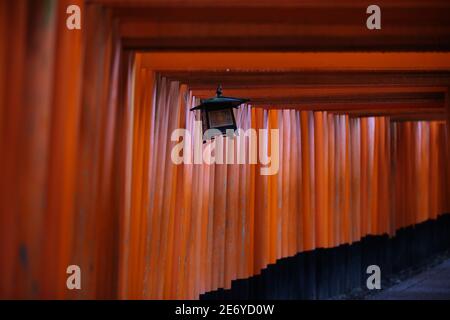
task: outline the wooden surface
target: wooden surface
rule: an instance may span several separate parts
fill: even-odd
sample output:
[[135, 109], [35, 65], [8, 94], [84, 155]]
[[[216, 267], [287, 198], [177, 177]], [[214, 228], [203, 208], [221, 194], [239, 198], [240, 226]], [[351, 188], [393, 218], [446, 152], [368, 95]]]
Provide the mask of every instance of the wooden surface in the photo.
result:
[[[140, 289], [135, 293], [131, 287], [125, 297], [140, 297], [139, 291], [146, 292], [145, 298], [195, 298], [201, 293], [219, 288], [229, 288], [232, 279], [243, 278], [260, 273], [261, 269], [281, 258], [317, 248], [328, 248], [359, 240], [366, 235], [394, 234], [400, 228], [422, 222], [449, 210], [449, 202], [443, 195], [448, 192], [448, 158], [445, 122], [392, 122], [386, 117], [351, 118], [345, 115], [336, 115], [325, 112], [267, 109], [243, 107], [238, 111], [237, 118], [242, 128], [278, 128], [280, 132], [280, 170], [276, 176], [263, 176], [259, 174], [260, 165], [173, 165], [168, 152], [174, 144], [161, 137], [153, 141], [160, 151], [152, 156], [160, 163], [159, 170], [151, 183], [158, 192], [152, 196], [151, 216], [136, 221], [133, 225], [160, 222], [151, 234], [158, 235], [151, 241], [150, 250], [136, 254], [149, 257], [151, 274], [147, 289], [140, 281], [143, 275], [132, 275]], [[171, 106], [183, 95], [183, 88], [178, 83], [160, 79], [157, 90], [161, 99], [153, 106], [161, 111], [153, 121], [160, 124], [148, 129], [163, 138], [171, 132], [173, 121], [180, 121], [179, 126], [193, 129], [193, 113], [187, 111], [192, 105], [192, 98], [175, 109]], [[187, 224], [176, 225], [173, 216], [183, 220], [186, 214]], [[187, 174], [173, 175], [174, 171], [181, 170]], [[173, 197], [175, 208], [170, 205], [169, 197]], [[145, 80], [141, 87], [149, 87]], [[176, 204], [183, 199], [183, 205]], [[170, 280], [175, 276], [179, 281]]]
[[[214, 6], [230, 8], [223, 13], [230, 21], [196, 20], [217, 8], [203, 8], [204, 1], [82, 1], [0, 0], [0, 298], [106, 298], [196, 298], [203, 292], [230, 285], [231, 280], [257, 274], [270, 263], [298, 252], [356, 241], [366, 234], [394, 234], [398, 228], [417, 223], [449, 211], [449, 113], [450, 62], [448, 48], [447, 1], [422, 2], [406, 0], [386, 5], [384, 32], [366, 40], [366, 30], [351, 31], [356, 17], [338, 26], [339, 18], [352, 16], [352, 2], [310, 1], [251, 2], [219, 1]], [[280, 171], [275, 176], [260, 176], [261, 165], [174, 165], [170, 160], [172, 129], [193, 127], [194, 114], [186, 110], [220, 83], [234, 94], [256, 99], [254, 107], [243, 106], [236, 115], [241, 128], [275, 128], [280, 130]], [[65, 29], [66, 6], [77, 3], [82, 9], [82, 31]], [[82, 267], [82, 291], [66, 289], [66, 267], [72, 263]], [[335, 11], [331, 29], [322, 18], [328, 5]], [[290, 12], [281, 28], [274, 28], [281, 20], [271, 12]], [[240, 14], [248, 21], [230, 17], [233, 8], [246, 7]], [[292, 41], [305, 33], [312, 34], [304, 42]], [[400, 30], [396, 23], [418, 22]], [[342, 41], [324, 41], [341, 33]], [[298, 23], [304, 9], [312, 13]], [[365, 52], [345, 52], [351, 48], [370, 50]]]

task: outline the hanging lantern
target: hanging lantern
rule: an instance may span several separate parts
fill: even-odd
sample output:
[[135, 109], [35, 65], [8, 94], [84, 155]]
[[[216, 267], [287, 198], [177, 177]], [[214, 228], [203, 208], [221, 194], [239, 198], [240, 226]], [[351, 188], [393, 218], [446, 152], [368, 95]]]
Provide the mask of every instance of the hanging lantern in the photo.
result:
[[[238, 108], [243, 103], [250, 101], [249, 99], [246, 99], [222, 96], [222, 89], [220, 84], [216, 92], [216, 97], [201, 100], [201, 104], [195, 107], [190, 109], [191, 111], [200, 110], [201, 121], [202, 121], [203, 136], [205, 140], [210, 140], [219, 135], [226, 135], [232, 130], [233, 133], [237, 129], [236, 122], [234, 115], [233, 108]], [[219, 130], [215, 133], [208, 129], [214, 129]]]

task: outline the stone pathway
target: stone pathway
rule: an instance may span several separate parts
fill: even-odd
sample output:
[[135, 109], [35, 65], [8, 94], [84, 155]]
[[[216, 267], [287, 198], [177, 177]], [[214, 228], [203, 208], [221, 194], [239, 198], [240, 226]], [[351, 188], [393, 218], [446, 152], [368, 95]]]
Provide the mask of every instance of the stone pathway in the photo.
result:
[[366, 297], [366, 299], [375, 300], [450, 300], [450, 259], [449, 259], [400, 283], [378, 293]]

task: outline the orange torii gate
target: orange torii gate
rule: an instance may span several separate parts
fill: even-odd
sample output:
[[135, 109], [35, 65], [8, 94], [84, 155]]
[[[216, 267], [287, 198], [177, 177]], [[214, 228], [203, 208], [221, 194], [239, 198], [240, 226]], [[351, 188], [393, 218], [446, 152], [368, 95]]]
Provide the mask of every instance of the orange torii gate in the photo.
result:
[[[448, 30], [439, 26], [435, 44], [425, 40], [428, 34], [409, 28], [405, 34], [418, 34], [410, 44], [396, 35], [401, 50], [394, 52], [395, 44], [384, 44], [382, 38], [366, 39], [366, 33], [357, 34], [366, 52], [348, 52], [336, 43], [312, 53], [298, 44], [297, 29], [284, 24], [282, 42], [266, 35], [276, 23], [264, 7], [256, 10], [269, 21], [266, 29], [254, 33], [255, 41], [244, 48], [223, 47], [211, 34], [202, 44], [197, 40], [207, 34], [204, 24], [195, 21], [195, 17], [206, 13], [199, 8], [177, 8], [175, 18], [164, 21], [162, 12], [151, 15], [155, 20], [145, 21], [145, 8], [124, 9], [125, 2], [111, 1], [52, 0], [46, 9], [40, 1], [0, 1], [0, 13], [0, 233], [0, 298], [198, 298], [201, 293], [231, 286], [231, 281], [256, 275], [278, 259], [319, 248], [330, 248], [355, 242], [367, 235], [394, 234], [401, 228], [432, 219], [449, 211], [449, 115], [450, 57], [438, 44], [448, 45]], [[187, 108], [222, 80], [226, 90], [255, 98], [255, 105], [241, 109], [238, 117], [245, 128], [276, 128], [280, 130], [280, 172], [273, 176], [260, 176], [259, 165], [174, 165], [170, 160], [170, 134], [174, 128], [192, 128], [193, 116]], [[66, 290], [66, 266], [77, 263], [83, 271], [83, 292]], [[77, 3], [84, 13], [82, 31], [65, 29], [66, 6]], [[244, 23], [241, 16], [229, 21], [226, 37], [240, 40], [260, 18]], [[183, 41], [173, 43], [180, 17], [188, 24]], [[293, 3], [282, 2], [290, 23], [297, 21]], [[414, 7], [409, 16], [401, 15], [400, 22], [419, 16], [421, 11]], [[321, 34], [314, 40], [306, 41], [304, 45], [313, 47], [325, 37]], [[342, 43], [353, 43], [351, 34], [344, 34]], [[321, 11], [313, 7], [310, 14], [320, 18]], [[435, 17], [445, 19], [445, 9]], [[280, 53], [278, 44], [290, 49]], [[373, 48], [388, 48], [385, 53], [378, 52]], [[341, 7], [343, 17], [351, 14]], [[164, 7], [163, 2], [147, 2]]]

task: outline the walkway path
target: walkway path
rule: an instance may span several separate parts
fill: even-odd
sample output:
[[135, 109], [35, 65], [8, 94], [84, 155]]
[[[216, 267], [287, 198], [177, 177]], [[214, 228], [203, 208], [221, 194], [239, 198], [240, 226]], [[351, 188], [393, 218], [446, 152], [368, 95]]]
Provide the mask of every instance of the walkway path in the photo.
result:
[[440, 264], [435, 266], [400, 283], [373, 295], [368, 296], [367, 299], [375, 300], [400, 299], [425, 300], [443, 299], [450, 300], [450, 258]]

